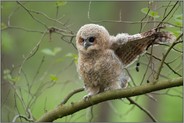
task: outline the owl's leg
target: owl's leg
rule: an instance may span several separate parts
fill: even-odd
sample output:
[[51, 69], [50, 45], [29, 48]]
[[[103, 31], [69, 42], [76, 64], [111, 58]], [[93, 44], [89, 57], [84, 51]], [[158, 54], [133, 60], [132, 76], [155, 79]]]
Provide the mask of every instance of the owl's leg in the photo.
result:
[[122, 88], [119, 82], [113, 82], [112, 84], [104, 89], [104, 91], [110, 90], [121, 89]]
[[88, 95], [86, 95], [82, 98], [86, 100], [87, 100], [92, 96], [98, 94], [100, 90], [100, 87], [96, 86], [94, 87], [85, 87], [85, 89], [88, 93]]
[[126, 88], [128, 86], [128, 82], [131, 80], [129, 76], [125, 75], [124, 75], [120, 78], [120, 82], [121, 88]]
[[121, 80], [120, 85], [121, 83], [121, 88], [126, 88], [128, 86], [128, 82], [130, 82], [126, 79], [122, 79], [124, 80]]
[[130, 79], [127, 75], [126, 77], [123, 77], [119, 80], [115, 82], [112, 82], [112, 84], [104, 89], [104, 91], [111, 90], [113, 90], [117, 89], [126, 88], [128, 85], [128, 81], [129, 83]]
[[128, 81], [126, 81], [126, 82], [121, 84], [122, 89], [123, 88], [127, 88], [128, 85]]

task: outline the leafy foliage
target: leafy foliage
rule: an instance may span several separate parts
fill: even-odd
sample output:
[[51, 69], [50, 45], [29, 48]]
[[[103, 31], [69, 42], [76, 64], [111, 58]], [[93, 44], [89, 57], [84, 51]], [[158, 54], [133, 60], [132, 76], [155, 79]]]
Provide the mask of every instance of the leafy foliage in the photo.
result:
[[57, 1], [56, 4], [57, 7], [63, 6], [67, 4], [67, 2], [62, 0], [63, 1]]
[[174, 15], [175, 24], [178, 26], [182, 26], [182, 18], [183, 18], [182, 14], [178, 14], [180, 15]]
[[54, 82], [58, 80], [57, 76], [53, 74], [51, 74], [50, 77], [51, 81], [55, 81]]
[[77, 63], [78, 55], [76, 54], [71, 53], [67, 53], [65, 56], [73, 59], [75, 63]]
[[154, 11], [146, 7], [147, 8], [143, 8], [142, 7], [141, 12], [151, 17], [155, 18], [159, 18], [161, 16], [159, 16], [157, 11]]

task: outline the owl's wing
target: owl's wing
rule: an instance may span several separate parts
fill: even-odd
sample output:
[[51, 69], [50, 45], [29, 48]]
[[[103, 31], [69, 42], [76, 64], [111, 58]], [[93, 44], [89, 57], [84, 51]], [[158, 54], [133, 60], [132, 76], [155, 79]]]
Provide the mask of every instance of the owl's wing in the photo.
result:
[[140, 54], [144, 53], [149, 46], [153, 44], [164, 43], [166, 43], [171, 42], [175, 40], [175, 36], [168, 32], [156, 32], [154, 29], [150, 30], [150, 31], [139, 34], [133, 35], [123, 34], [122, 33], [122, 37], [121, 34], [120, 34], [113, 38], [115, 39], [112, 44], [111, 47], [114, 51], [115, 53], [119, 58], [125, 66], [126, 66], [132, 63]]

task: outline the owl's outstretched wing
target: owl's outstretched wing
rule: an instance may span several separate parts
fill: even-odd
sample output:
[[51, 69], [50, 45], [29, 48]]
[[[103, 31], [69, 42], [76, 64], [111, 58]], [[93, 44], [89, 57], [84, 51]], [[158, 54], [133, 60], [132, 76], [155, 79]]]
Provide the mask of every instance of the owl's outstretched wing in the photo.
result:
[[123, 34], [119, 34], [115, 37], [114, 38], [113, 42], [111, 46], [115, 53], [126, 67], [128, 65], [130, 64], [141, 54], [145, 52], [148, 47], [153, 44], [163, 43], [167, 43], [171, 42], [175, 40], [175, 36], [168, 32], [158, 32], [154, 29], [150, 30], [150, 31], [139, 34], [133, 35]]

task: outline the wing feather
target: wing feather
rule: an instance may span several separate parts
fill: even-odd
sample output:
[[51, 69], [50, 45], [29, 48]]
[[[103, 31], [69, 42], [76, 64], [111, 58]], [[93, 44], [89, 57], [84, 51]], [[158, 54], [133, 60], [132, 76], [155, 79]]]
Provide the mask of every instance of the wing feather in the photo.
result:
[[[113, 49], [115, 53], [126, 67], [128, 65], [130, 64], [140, 55], [145, 52], [148, 47], [153, 44], [164, 43], [166, 43], [171, 42], [175, 40], [175, 36], [168, 32], [156, 32], [156, 31], [152, 29], [152, 30], [139, 34], [140, 36], [135, 38], [135, 36], [133, 35], [126, 35], [129, 37], [120, 38], [116, 39], [116, 36], [115, 38], [116, 40], [114, 41], [113, 42], [111, 46], [112, 46], [111, 48]], [[126, 42], [125, 38], [128, 39]], [[120, 36], [121, 35], [117, 36], [120, 37]], [[134, 38], [131, 38], [132, 37]], [[125, 41], [122, 41], [123, 40]]]
[[145, 38], [139, 39], [132, 41], [130, 41], [124, 44], [120, 47], [115, 50], [115, 54], [119, 57], [125, 66], [128, 65], [134, 61], [137, 57], [138, 56], [143, 53], [148, 46], [149, 45], [152, 43], [150, 42], [148, 37]]

